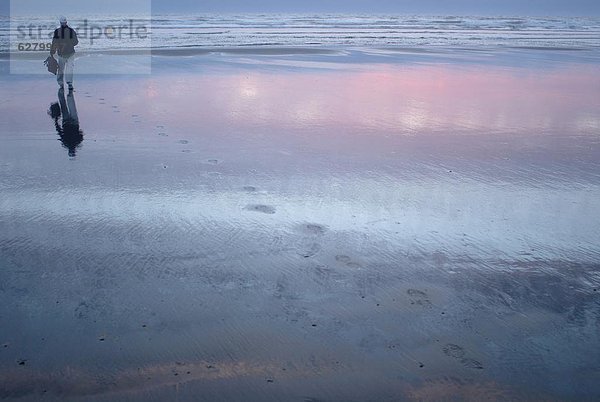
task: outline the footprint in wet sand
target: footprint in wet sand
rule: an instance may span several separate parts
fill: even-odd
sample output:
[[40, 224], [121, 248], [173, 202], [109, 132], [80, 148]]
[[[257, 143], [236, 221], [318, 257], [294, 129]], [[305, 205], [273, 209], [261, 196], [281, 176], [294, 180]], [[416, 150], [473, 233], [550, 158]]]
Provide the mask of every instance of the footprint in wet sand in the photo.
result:
[[217, 165], [221, 162], [219, 160], [215, 159], [214, 159], [207, 160], [207, 163], [213, 165]]
[[352, 259], [348, 256], [344, 255], [338, 255], [335, 257], [336, 261], [343, 263], [349, 263], [351, 260]]
[[478, 361], [470, 358], [464, 358], [460, 360], [461, 364], [467, 368], [474, 369], [478, 369], [480, 370], [484, 368], [482, 364]]
[[276, 209], [274, 207], [266, 205], [258, 204], [253, 204], [246, 206], [244, 209], [248, 211], [257, 212], [267, 214], [271, 214], [271, 215], [276, 213]]
[[327, 230], [328, 229], [324, 226], [319, 224], [315, 224], [310, 223], [306, 224], [302, 224], [300, 229], [306, 233], [312, 235], [323, 235]]
[[354, 269], [358, 269], [362, 268], [362, 265], [352, 260], [350, 256], [344, 255], [337, 255], [335, 258], [338, 263], [344, 264], [348, 267]]
[[244, 186], [243, 189], [245, 191], [251, 193], [257, 192], [257, 188], [253, 186]]
[[179, 140], [178, 143], [181, 144], [187, 144], [190, 142], [186, 140]]
[[87, 319], [92, 309], [90, 305], [87, 302], [83, 301], [79, 303], [79, 304], [75, 310], [74, 310], [76, 317], [80, 319]]
[[458, 358], [462, 358], [465, 356], [465, 352], [463, 348], [458, 345], [454, 344], [448, 344], [444, 346], [443, 350], [444, 354], [451, 357]]
[[158, 135], [164, 137], [168, 137], [168, 134], [164, 133], [165, 132], [162, 132], [158, 133]]
[[478, 361], [472, 358], [466, 357], [466, 353], [464, 349], [460, 346], [455, 344], [447, 344], [442, 349], [444, 353], [448, 356], [459, 360], [462, 365], [467, 368], [474, 369], [484, 369], [483, 365]]
[[299, 253], [302, 257], [306, 258], [310, 258], [315, 256], [316, 254], [320, 252], [322, 248], [319, 244], [315, 243], [311, 243], [307, 248]]
[[408, 288], [407, 293], [410, 297], [411, 305], [430, 306], [432, 304], [428, 297], [427, 293], [423, 291], [416, 289], [409, 289]]

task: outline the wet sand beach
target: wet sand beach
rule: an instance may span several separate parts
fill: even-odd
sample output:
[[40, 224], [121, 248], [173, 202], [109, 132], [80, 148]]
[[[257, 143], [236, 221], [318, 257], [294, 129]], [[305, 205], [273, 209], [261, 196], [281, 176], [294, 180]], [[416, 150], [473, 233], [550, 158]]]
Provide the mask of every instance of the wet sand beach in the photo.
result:
[[[48, 109], [62, 98], [50, 76], [0, 75], [2, 89], [0, 129], [0, 399], [26, 401], [202, 401], [592, 400], [600, 398], [600, 66], [595, 52], [524, 49], [499, 51], [380, 49], [287, 50], [160, 51], [153, 55], [151, 76], [77, 76], [74, 95], [65, 94], [64, 103], [71, 111], [75, 105], [83, 138], [70, 138]], [[1, 71], [7, 73], [7, 60], [0, 60]]]

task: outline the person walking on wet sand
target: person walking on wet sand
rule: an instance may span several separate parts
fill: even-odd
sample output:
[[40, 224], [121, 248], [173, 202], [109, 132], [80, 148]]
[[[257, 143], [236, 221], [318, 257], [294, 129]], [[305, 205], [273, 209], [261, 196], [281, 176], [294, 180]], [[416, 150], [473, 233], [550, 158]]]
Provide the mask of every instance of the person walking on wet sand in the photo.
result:
[[79, 43], [75, 30], [68, 26], [66, 17], [62, 16], [59, 19], [61, 26], [54, 31], [50, 53], [53, 58], [54, 53], [58, 53], [58, 66], [57, 80], [60, 88], [64, 88], [64, 80], [67, 83], [69, 91], [73, 91], [73, 76], [75, 47]]

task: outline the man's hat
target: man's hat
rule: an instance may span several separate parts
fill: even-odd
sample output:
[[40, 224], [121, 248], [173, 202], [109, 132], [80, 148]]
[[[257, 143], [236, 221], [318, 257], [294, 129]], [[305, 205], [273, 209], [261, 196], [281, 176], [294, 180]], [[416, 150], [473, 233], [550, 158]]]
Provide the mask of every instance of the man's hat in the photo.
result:
[[67, 18], [65, 16], [61, 16], [59, 17], [59, 21], [62, 25], [63, 24], [67, 23]]

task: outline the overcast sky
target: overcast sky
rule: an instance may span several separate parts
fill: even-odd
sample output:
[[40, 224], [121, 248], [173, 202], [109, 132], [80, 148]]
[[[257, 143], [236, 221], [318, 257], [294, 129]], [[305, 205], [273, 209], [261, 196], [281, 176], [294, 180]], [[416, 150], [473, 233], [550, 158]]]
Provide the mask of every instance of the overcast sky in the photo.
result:
[[[441, 15], [445, 14], [476, 15], [537, 15], [600, 16], [600, 0], [52, 0], [12, 0], [20, 10], [29, 8], [37, 13], [56, 12], [58, 2], [62, 9], [68, 9], [67, 4], [73, 5], [73, 9], [82, 10], [89, 6], [93, 10], [121, 12], [140, 10], [148, 10], [151, 3], [153, 13], [204, 12], [248, 13], [279, 12], [333, 12], [343, 13], [362, 12], [405, 14], [416, 14], [420, 13]], [[0, 0], [0, 12], [8, 10], [9, 0]]]

